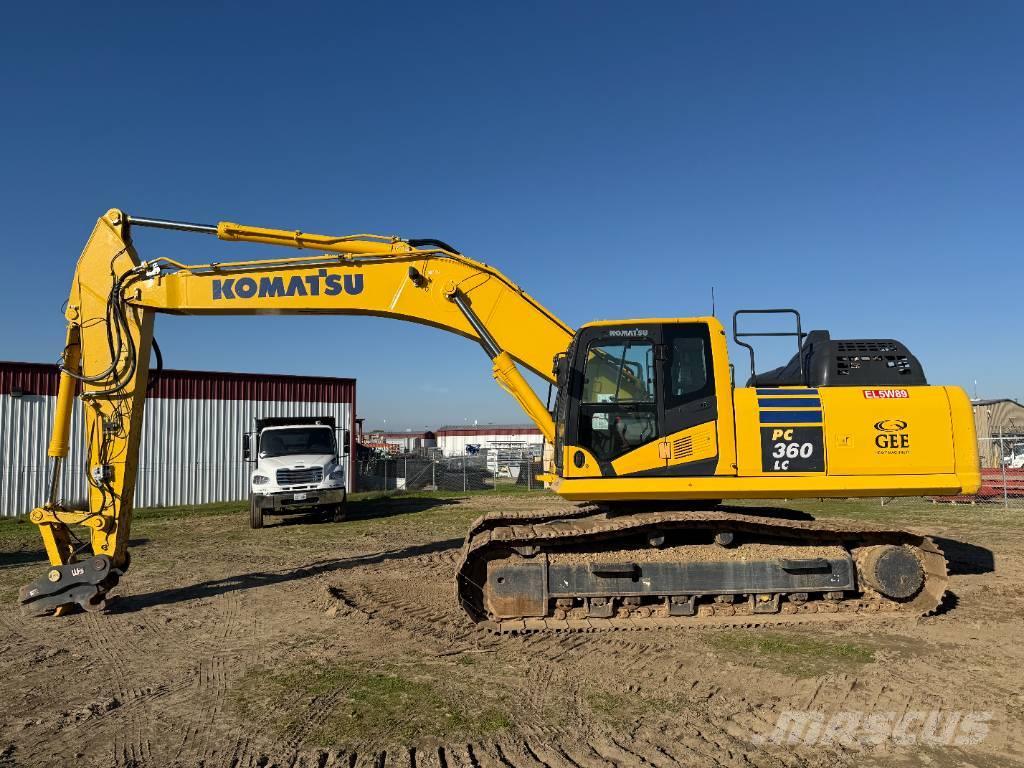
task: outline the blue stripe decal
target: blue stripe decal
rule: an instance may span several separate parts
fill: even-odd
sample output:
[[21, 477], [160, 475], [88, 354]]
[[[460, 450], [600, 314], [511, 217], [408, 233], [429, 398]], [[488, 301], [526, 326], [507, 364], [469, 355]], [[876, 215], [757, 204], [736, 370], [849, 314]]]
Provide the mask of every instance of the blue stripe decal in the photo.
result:
[[820, 411], [760, 411], [760, 423], [765, 424], [808, 423], [822, 423], [822, 412]]
[[791, 389], [769, 388], [757, 388], [755, 393], [759, 396], [818, 396], [818, 388], [797, 388]]
[[758, 403], [760, 408], [812, 408], [821, 409], [821, 400], [816, 397], [811, 397], [801, 398], [793, 397], [791, 398], [777, 398], [773, 399], [759, 398]]

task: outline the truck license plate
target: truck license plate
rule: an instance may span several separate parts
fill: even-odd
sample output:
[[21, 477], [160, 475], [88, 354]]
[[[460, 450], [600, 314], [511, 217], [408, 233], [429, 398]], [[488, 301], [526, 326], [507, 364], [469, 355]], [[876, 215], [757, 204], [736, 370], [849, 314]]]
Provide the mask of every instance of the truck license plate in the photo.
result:
[[301, 493], [294, 493], [293, 498], [297, 501], [305, 500], [307, 496], [307, 494], [303, 492]]

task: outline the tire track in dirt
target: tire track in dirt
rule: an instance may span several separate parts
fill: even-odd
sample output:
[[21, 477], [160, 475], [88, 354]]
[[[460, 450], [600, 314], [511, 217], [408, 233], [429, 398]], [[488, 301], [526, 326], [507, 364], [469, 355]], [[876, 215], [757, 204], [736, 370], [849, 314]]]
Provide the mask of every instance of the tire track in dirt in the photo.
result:
[[205, 647], [193, 656], [194, 666], [191, 675], [190, 699], [197, 704], [190, 707], [190, 715], [177, 729], [179, 738], [173, 759], [177, 762], [204, 762], [224, 751], [217, 740], [221, 736], [210, 726], [219, 720], [227, 699], [230, 672], [236, 664], [238, 653], [230, 650], [248, 626], [241, 612], [241, 596], [235, 591], [227, 591], [215, 597], [205, 611], [213, 614], [218, 622], [213, 636], [216, 640], [204, 643]]
[[656, 729], [652, 728], [637, 740], [641, 739], [679, 764], [684, 765], [719, 766], [730, 768], [749, 765], [772, 766], [778, 764], [765, 760], [765, 753], [755, 751], [752, 745], [746, 745], [732, 739], [728, 745], [710, 740], [705, 736], [704, 731], [712, 729], [711, 724], [688, 716], [682, 724], [663, 724]]
[[620, 768], [677, 768], [682, 765], [715, 768], [829, 768], [856, 763], [855, 755], [819, 752], [804, 757], [789, 750], [772, 753], [722, 745], [719, 752], [708, 753], [715, 743], [707, 741], [701, 749], [693, 749], [691, 744], [672, 743], [663, 733], [655, 742], [648, 736], [636, 736], [630, 739], [606, 737], [590, 742], [577, 741], [539, 742], [527, 739], [507, 739], [483, 742], [475, 741], [426, 748], [394, 747], [373, 750], [291, 751], [282, 755], [266, 752], [235, 757], [229, 764], [235, 768], [265, 768], [270, 765], [285, 768]]
[[[649, 765], [655, 768], [673, 768], [680, 764], [663, 750], [640, 739], [610, 736], [609, 741], [623, 753], [635, 755], [638, 759], [637, 764]], [[627, 760], [626, 764], [634, 764]], [[626, 745], [627, 739], [630, 743]]]
[[118, 705], [112, 712], [110, 720], [116, 727], [112, 728], [112, 756], [115, 765], [143, 765], [152, 760], [152, 744], [148, 735], [152, 732], [148, 705], [149, 692], [135, 684], [135, 680], [129, 671], [133, 668], [132, 659], [139, 654], [139, 645], [135, 642], [140, 625], [120, 614], [97, 614], [87, 613], [82, 616], [86, 636], [91, 640], [92, 649], [107, 671], [107, 680], [113, 684], [112, 698]]
[[[348, 609], [362, 612], [374, 623], [417, 639], [418, 643], [438, 643], [449, 651], [454, 640], [492, 647], [506, 655], [531, 660], [524, 670], [531, 708], [541, 712], [548, 702], [548, 691], [558, 690], [571, 696], [571, 703], [561, 725], [579, 736], [596, 728], [588, 719], [585, 688], [574, 671], [589, 664], [614, 664], [627, 671], [642, 684], [654, 686], [670, 677], [676, 686], [695, 692], [697, 700], [706, 701], [718, 695], [717, 687], [702, 690], [698, 679], [686, 680], [683, 672], [694, 670], [675, 660], [670, 672], [649, 663], [677, 646], [671, 639], [642, 639], [609, 635], [537, 634], [514, 638], [497, 638], [485, 632], [455, 628], [465, 620], [451, 605], [449, 583], [454, 557], [443, 553], [416, 558], [413, 567], [399, 576], [385, 567], [354, 569], [341, 587], [333, 587]], [[750, 759], [750, 745], [718, 729], [703, 718], [684, 732], [652, 732], [645, 738], [614, 733], [582, 743], [542, 724], [531, 738], [449, 745], [433, 751], [401, 749], [344, 753], [336, 758], [344, 765], [365, 765], [524, 766], [587, 768], [591, 766], [640, 765], [649, 768], [686, 764], [731, 765], [781, 765], [777, 760], [766, 761], [763, 752]], [[297, 704], [305, 716], [260, 750], [248, 737], [240, 738], [230, 755], [234, 765], [267, 765], [269, 761], [283, 765], [330, 765], [334, 758], [319, 752], [313, 759], [298, 751], [329, 717], [345, 692], [339, 691], [307, 701], [279, 702], [283, 708]], [[177, 757], [210, 761], [215, 755], [208, 734], [200, 741], [193, 726], [194, 749], [179, 752]], [[199, 679], [223, 688], [222, 659], [207, 660]], [[223, 695], [217, 694], [196, 719], [196, 724], [208, 723], [219, 714]], [[237, 605], [226, 605], [220, 616], [233, 623]], [[249, 725], [250, 733], [260, 733], [270, 714]], [[225, 642], [234, 638], [234, 632], [225, 625], [217, 634]]]
[[408, 568], [398, 572], [392, 567], [373, 566], [353, 569], [342, 581], [335, 579], [328, 582], [328, 589], [348, 608], [353, 608], [374, 622], [383, 624], [390, 629], [430, 640], [442, 639], [448, 651], [451, 645], [468, 642], [478, 644], [487, 640], [490, 635], [467, 620], [453, 598], [454, 578], [458, 554], [455, 550], [418, 556], [407, 561]]
[[300, 721], [293, 724], [286, 731], [274, 744], [281, 744], [286, 750], [296, 750], [303, 744], [304, 740], [315, 733], [331, 716], [339, 702], [347, 696], [348, 692], [344, 690], [338, 690], [331, 693], [316, 697], [308, 703]]
[[[265, 555], [253, 545], [252, 563], [215, 559], [231, 549], [210, 539], [188, 543], [211, 566], [202, 578], [226, 584], [224, 593], [187, 598], [195, 575], [137, 572], [161, 590], [183, 589], [182, 599], [99, 617], [75, 615], [37, 630], [0, 612], [0, 678], [7, 672], [17, 695], [24, 688], [33, 720], [70, 703], [96, 702], [97, 691], [121, 700], [116, 709], [60, 720], [56, 736], [47, 725], [0, 725], [0, 746], [19, 744], [15, 759], [22, 765], [165, 766], [259, 768], [443, 767], [576, 768], [613, 765], [670, 768], [682, 765], [813, 768], [892, 758], [892, 751], [867, 755], [807, 746], [758, 747], [751, 737], [773, 732], [778, 715], [790, 709], [903, 712], [917, 708], [975, 708], [1021, 700], [1014, 678], [1024, 660], [1015, 642], [1020, 629], [1021, 538], [1008, 558], [999, 551], [999, 574], [971, 576], [973, 593], [954, 584], [963, 604], [937, 619], [904, 626], [851, 627], [852, 640], [821, 624], [827, 639], [885, 648], [876, 661], [862, 666], [834, 665], [813, 677], [780, 665], [778, 657], [740, 658], [703, 641], [706, 630], [677, 635], [668, 630], [498, 637], [474, 629], [453, 599], [454, 552], [443, 551], [317, 572], [315, 576], [236, 587], [233, 582], [258, 572], [302, 570], [310, 559], [337, 560], [328, 547], [343, 546], [342, 558], [359, 564], [375, 554], [431, 545], [436, 531], [404, 531], [387, 537], [316, 543], [317, 552], [297, 545]], [[405, 664], [421, 655], [442, 690], [448, 674], [507, 688], [509, 701], [522, 704], [513, 726], [493, 737], [384, 747], [368, 732], [363, 741], [320, 750], [313, 746], [329, 717], [342, 703], [339, 692], [286, 694], [245, 720], [232, 711], [231, 689], [240, 676], [257, 667], [273, 675], [309, 658], [390, 662], [392, 652]], [[975, 764], [1009, 764], [1022, 753], [986, 748], [969, 756]], [[590, 696], [593, 691], [624, 699], [622, 722], [600, 710]], [[65, 690], [48, 694], [35, 692], [46, 677], [64, 676]], [[635, 694], [641, 708], [631, 713], [628, 703]], [[329, 585], [339, 587], [336, 601], [323, 588]], [[16, 711], [20, 702], [14, 697], [4, 715]], [[282, 718], [295, 718], [281, 732]]]
[[[81, 613], [67, 617], [57, 636], [70, 636], [76, 639], [70, 646], [72, 658], [84, 660], [86, 673], [83, 679], [95, 680], [95, 686], [88, 701], [70, 696], [55, 703], [61, 710], [44, 718], [60, 734], [59, 738], [67, 743], [102, 742], [108, 737], [106, 761], [114, 765], [152, 763], [154, 755], [151, 735], [163, 727], [158, 708], [162, 700], [186, 688], [186, 681], [137, 679], [130, 674], [133, 664], [143, 651], [137, 639], [146, 631], [145, 625], [119, 616]], [[52, 744], [38, 744], [48, 759], [52, 752]]]
[[[668, 681], [675, 690], [681, 690], [706, 709], [710, 700], [721, 705], [722, 693], [718, 686], [703, 684], [689, 661], [674, 659], [668, 670], [650, 660], [667, 657], [682, 641], [660, 633], [642, 638], [608, 634], [535, 634], [500, 638], [470, 630], [461, 636], [493, 650], [502, 658], [530, 660], [519, 671], [525, 683], [519, 691], [530, 711], [543, 713], [551, 702], [552, 692], [572, 702], [561, 710], [562, 725], [577, 734], [607, 731], [589, 720], [588, 681], [578, 670], [613, 665], [637, 682], [637, 688], [648, 687], [656, 691]], [[419, 643], [432, 636], [458, 637], [450, 625], [467, 621], [451, 607], [450, 591], [431, 586], [439, 578], [449, 579], [454, 558], [446, 554], [417, 558], [400, 577], [382, 568], [350, 572], [342, 587], [334, 586], [348, 606], [363, 612], [370, 620], [418, 639]], [[695, 728], [675, 739], [677, 751], [682, 745], [682, 757], [663, 744], [619, 736], [618, 742], [605, 738], [583, 746], [558, 737], [552, 728], [537, 723], [534, 739], [505, 746], [500, 754], [490, 747], [478, 744], [472, 755], [454, 751], [452, 759], [481, 765], [486, 762], [509, 763], [509, 754], [525, 756], [529, 763], [571, 766], [633, 764], [659, 767], [697, 760], [719, 765], [716, 754], [746, 754], [751, 745], [730, 735], [709, 739], [703, 735], [718, 730], [709, 719], [703, 719]], [[529, 728], [529, 722], [516, 722], [519, 732]], [[633, 744], [633, 751], [625, 746], [627, 740]]]
[[211, 724], [215, 723], [222, 709], [227, 690], [227, 661], [221, 656], [210, 656], [198, 659], [192, 698], [201, 702], [194, 716], [185, 727], [176, 759], [180, 760], [189, 759], [201, 760], [212, 756], [211, 741], [213, 737]]
[[540, 737], [527, 735], [522, 744], [524, 752], [532, 759], [549, 768], [580, 768], [579, 764], [574, 761], [562, 750], [552, 745], [555, 741]]

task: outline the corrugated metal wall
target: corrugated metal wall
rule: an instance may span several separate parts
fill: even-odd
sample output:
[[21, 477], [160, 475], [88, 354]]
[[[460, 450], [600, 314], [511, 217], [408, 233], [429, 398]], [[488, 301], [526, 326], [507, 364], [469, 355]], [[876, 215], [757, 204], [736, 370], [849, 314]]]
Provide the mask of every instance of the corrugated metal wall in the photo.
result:
[[1003, 399], [977, 402], [974, 406], [974, 410], [977, 434], [979, 438], [994, 438], [1007, 435], [1019, 435], [1024, 434], [1024, 406], [1011, 399]]
[[[241, 459], [241, 434], [253, 428], [255, 418], [270, 416], [333, 416], [338, 426], [348, 429], [351, 422], [351, 403], [322, 403], [277, 400], [261, 401], [219, 399], [178, 399], [157, 397], [146, 402], [135, 502], [136, 507], [181, 505], [244, 499], [248, 494], [248, 476], [252, 466]], [[0, 402], [0, 517], [22, 516], [45, 500], [48, 474], [47, 447], [52, 426], [55, 398], [41, 395], [11, 396], [3, 393]], [[72, 423], [71, 449], [62, 480], [62, 497], [67, 500], [86, 499], [82, 420], [79, 406]]]

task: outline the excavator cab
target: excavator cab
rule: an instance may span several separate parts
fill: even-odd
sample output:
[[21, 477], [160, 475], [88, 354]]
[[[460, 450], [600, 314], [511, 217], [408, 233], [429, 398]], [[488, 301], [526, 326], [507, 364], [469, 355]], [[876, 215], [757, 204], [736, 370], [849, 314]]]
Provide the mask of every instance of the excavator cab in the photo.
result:
[[664, 477], [714, 474], [717, 464], [718, 393], [730, 394], [729, 377], [719, 380], [726, 367], [716, 371], [716, 355], [724, 354], [724, 331], [714, 317], [682, 320], [644, 320], [594, 323], [581, 327], [564, 359], [559, 361], [559, 396], [556, 406], [556, 466], [563, 477]]

